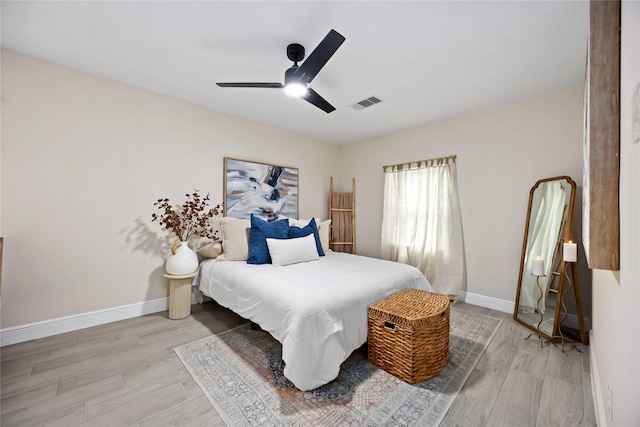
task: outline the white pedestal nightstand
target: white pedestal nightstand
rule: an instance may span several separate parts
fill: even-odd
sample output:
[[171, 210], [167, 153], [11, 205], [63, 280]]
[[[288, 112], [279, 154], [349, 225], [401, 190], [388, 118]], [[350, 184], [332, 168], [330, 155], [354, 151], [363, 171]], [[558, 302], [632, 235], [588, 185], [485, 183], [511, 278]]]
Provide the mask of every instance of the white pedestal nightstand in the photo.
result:
[[197, 275], [197, 271], [192, 273], [184, 275], [176, 275], [164, 274], [164, 277], [170, 278], [170, 289], [169, 294], [170, 298], [169, 305], [169, 319], [182, 319], [187, 317], [190, 315], [191, 307], [191, 296], [192, 278]]

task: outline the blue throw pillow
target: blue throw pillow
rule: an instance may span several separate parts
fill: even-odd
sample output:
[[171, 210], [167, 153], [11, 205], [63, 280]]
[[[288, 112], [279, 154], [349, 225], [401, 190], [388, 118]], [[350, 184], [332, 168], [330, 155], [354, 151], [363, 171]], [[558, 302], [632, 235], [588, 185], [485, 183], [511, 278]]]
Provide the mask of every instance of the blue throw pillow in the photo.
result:
[[310, 234], [314, 234], [316, 245], [317, 251], [319, 256], [325, 256], [321, 243], [318, 229], [314, 218], [312, 218], [307, 226], [302, 228], [293, 226], [289, 227], [288, 238], [293, 238], [304, 237]]
[[251, 223], [249, 239], [249, 247], [247, 264], [262, 264], [271, 263], [271, 259], [266, 241], [266, 238], [287, 239], [289, 226], [288, 219], [285, 219], [272, 222], [268, 222], [257, 217], [251, 214]]

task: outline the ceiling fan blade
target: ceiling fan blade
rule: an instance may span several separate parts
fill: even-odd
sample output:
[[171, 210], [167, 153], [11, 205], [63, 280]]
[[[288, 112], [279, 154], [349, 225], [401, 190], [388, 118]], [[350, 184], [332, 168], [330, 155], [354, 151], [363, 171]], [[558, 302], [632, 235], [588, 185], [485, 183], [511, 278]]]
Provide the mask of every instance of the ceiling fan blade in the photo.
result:
[[296, 71], [294, 77], [301, 81], [308, 83], [311, 82], [316, 75], [323, 67], [333, 55], [345, 40], [345, 37], [332, 29]]
[[308, 88], [306, 94], [300, 97], [303, 99], [326, 112], [326, 113], [330, 113], [336, 109], [327, 101], [311, 88]]
[[284, 87], [284, 85], [280, 83], [215, 83], [220, 87], [248, 88], [275, 88], [280, 89]]

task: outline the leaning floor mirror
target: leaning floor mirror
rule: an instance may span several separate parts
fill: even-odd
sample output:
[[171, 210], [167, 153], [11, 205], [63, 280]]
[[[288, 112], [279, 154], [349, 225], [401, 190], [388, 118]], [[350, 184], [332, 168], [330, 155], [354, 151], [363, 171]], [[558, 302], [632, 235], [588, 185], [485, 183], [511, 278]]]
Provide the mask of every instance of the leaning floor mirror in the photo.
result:
[[[565, 263], [563, 256], [563, 243], [571, 240], [571, 231], [576, 189], [576, 183], [567, 175], [539, 180], [531, 189], [526, 220], [514, 315], [514, 319], [538, 334], [552, 341], [562, 336], [561, 324], [567, 315], [563, 297], [573, 283], [573, 293], [576, 297], [580, 320], [580, 341], [587, 342], [584, 330], [581, 305], [575, 263]], [[572, 273], [573, 280], [568, 276]]]

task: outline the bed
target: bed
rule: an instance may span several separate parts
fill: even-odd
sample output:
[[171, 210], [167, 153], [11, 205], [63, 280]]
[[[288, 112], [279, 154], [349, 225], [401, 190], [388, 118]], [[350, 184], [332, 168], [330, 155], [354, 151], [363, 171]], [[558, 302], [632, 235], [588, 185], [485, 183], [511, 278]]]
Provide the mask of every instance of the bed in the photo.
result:
[[255, 265], [242, 261], [223, 261], [212, 259], [201, 263], [198, 279], [199, 289], [221, 305], [256, 323], [282, 344], [282, 357], [285, 364], [284, 375], [299, 389], [304, 391], [314, 389], [331, 381], [337, 377], [342, 363], [356, 349], [367, 341], [367, 309], [370, 304], [406, 288], [432, 290], [431, 286], [420, 271], [408, 265], [350, 254], [327, 251], [326, 255], [315, 261], [288, 265], [283, 267], [270, 264]]

